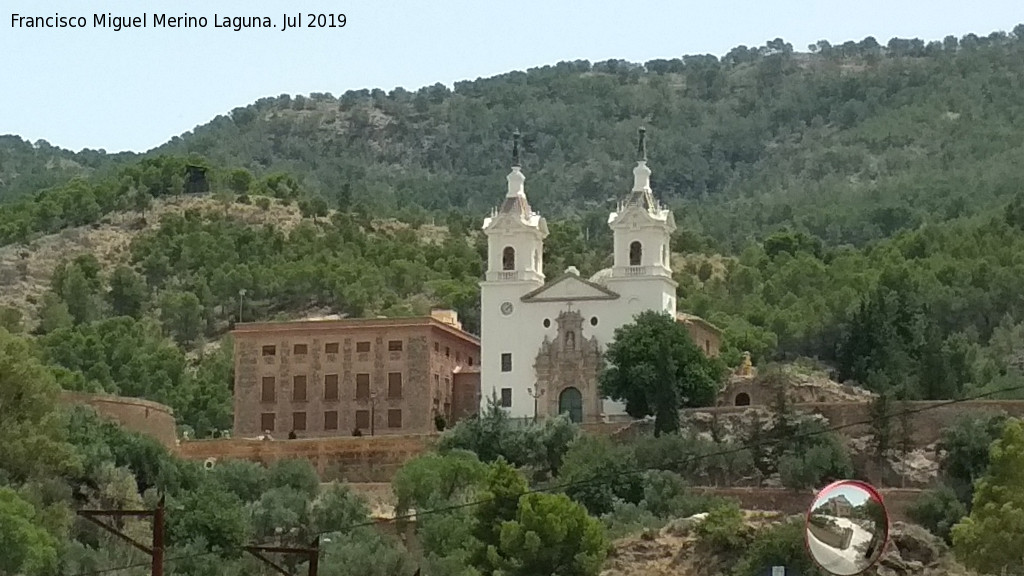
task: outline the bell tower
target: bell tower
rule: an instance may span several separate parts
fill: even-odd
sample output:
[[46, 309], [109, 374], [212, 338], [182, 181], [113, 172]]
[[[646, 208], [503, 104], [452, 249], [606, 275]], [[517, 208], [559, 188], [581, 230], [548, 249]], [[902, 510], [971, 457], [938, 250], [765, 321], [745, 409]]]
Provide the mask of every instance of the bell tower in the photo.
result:
[[514, 134], [512, 168], [507, 177], [507, 193], [501, 206], [493, 211], [490, 217], [485, 219], [483, 229], [488, 238], [488, 255], [487, 282], [529, 282], [538, 286], [544, 283], [543, 264], [543, 241], [548, 235], [546, 221], [530, 207], [525, 192], [525, 181], [520, 162], [520, 135], [518, 131]]
[[666, 208], [654, 197], [650, 182], [651, 170], [647, 165], [646, 130], [640, 127], [637, 151], [637, 163], [633, 171], [633, 185], [631, 191], [619, 202], [617, 211], [610, 215], [609, 222], [614, 238], [614, 262], [611, 274], [607, 279], [608, 287], [628, 297], [638, 311], [652, 309], [664, 310], [674, 316], [676, 312], [675, 299], [676, 282], [672, 281], [671, 258], [671, 235], [677, 229], [672, 211]]
[[517, 130], [513, 139], [512, 167], [507, 177], [507, 191], [503, 201], [482, 224], [488, 243], [488, 260], [485, 278], [481, 283], [481, 409], [486, 409], [487, 400], [499, 392], [512, 391], [504, 406], [513, 411], [521, 411], [531, 404], [526, 401], [527, 387], [534, 385], [533, 368], [529, 360], [535, 353], [523, 339], [516, 339], [513, 335], [531, 325], [521, 297], [544, 285], [543, 260], [543, 241], [549, 235], [545, 219], [531, 208], [526, 196], [520, 157], [520, 135]]

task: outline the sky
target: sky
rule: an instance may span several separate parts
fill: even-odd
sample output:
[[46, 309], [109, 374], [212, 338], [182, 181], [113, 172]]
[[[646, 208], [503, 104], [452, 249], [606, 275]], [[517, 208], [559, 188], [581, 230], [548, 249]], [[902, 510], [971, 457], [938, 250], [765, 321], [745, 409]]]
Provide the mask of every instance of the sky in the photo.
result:
[[[1019, 0], [862, 0], [855, 2], [776, 0], [741, 1], [633, 0], [629, 2], [533, 0], [376, 0], [0, 0], [0, 132], [73, 150], [146, 151], [213, 119], [264, 97], [325, 91], [337, 96], [348, 90], [401, 87], [411, 90], [438, 83], [448, 84], [575, 59], [644, 61], [693, 54], [723, 55], [737, 45], [758, 46], [779, 36], [801, 51], [822, 38], [834, 44], [873, 36], [883, 45], [892, 37], [940, 40], [947, 35], [986, 34], [1024, 23], [1024, 3]], [[304, 25], [310, 14], [346, 14], [346, 27], [279, 29], [284, 14], [301, 14]], [[29, 28], [16, 26], [14, 16], [85, 16], [87, 28]], [[214, 27], [215, 16], [269, 16], [273, 27], [237, 31]], [[149, 27], [120, 30], [93, 27], [94, 13], [118, 16], [148, 16]], [[154, 28], [153, 14], [206, 16], [207, 28]]]
[[813, 502], [811, 508], [814, 509], [830, 499], [842, 495], [854, 506], [859, 506], [865, 502], [870, 496], [867, 491], [855, 485], [845, 485], [830, 490], [826, 493], [820, 493]]

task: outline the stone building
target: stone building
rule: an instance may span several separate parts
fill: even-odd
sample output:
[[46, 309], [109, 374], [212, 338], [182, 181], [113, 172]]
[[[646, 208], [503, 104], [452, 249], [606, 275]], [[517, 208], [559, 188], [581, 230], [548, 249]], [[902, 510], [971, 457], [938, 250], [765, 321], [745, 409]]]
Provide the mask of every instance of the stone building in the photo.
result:
[[435, 417], [441, 415], [449, 425], [454, 421], [454, 376], [460, 372], [478, 366], [481, 345], [477, 337], [464, 331], [453, 311], [436, 311], [429, 317], [326, 320], [237, 324], [233, 331], [235, 368], [234, 399], [234, 436], [251, 437], [268, 432], [276, 439], [286, 438], [293, 430], [298, 438], [360, 434], [417, 434], [435, 431]]
[[544, 274], [544, 239], [549, 235], [546, 220], [529, 205], [525, 190], [525, 178], [519, 159], [517, 133], [505, 199], [482, 223], [489, 244], [485, 278], [481, 283], [481, 403], [494, 396], [513, 418], [523, 420], [540, 419], [566, 411], [574, 421], [589, 423], [628, 418], [623, 403], [600, 397], [597, 384], [601, 355], [618, 327], [632, 322], [639, 313], [650, 310], [666, 313], [686, 326], [697, 345], [709, 355], [718, 355], [721, 331], [697, 316], [676, 313], [676, 283], [672, 278], [670, 241], [676, 227], [673, 212], [656, 200], [651, 187], [651, 170], [647, 165], [645, 137], [641, 130], [632, 184], [607, 220], [613, 235], [613, 265], [585, 280], [573, 265], [549, 282]]
[[478, 413], [481, 402], [481, 372], [478, 365], [456, 367], [453, 372], [452, 413], [451, 421], [455, 422]]
[[677, 315], [677, 321], [685, 326], [692, 339], [705, 354], [711, 357], [717, 357], [720, 353], [720, 349], [722, 333], [721, 329], [702, 318], [695, 315], [679, 312]]

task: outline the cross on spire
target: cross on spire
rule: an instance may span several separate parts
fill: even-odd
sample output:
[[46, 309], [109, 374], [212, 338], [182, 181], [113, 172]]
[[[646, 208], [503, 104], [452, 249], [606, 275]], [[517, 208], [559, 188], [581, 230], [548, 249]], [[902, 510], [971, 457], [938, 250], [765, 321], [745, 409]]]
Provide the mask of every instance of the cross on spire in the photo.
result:
[[520, 156], [520, 141], [521, 135], [518, 129], [513, 134], [512, 167], [521, 167]]

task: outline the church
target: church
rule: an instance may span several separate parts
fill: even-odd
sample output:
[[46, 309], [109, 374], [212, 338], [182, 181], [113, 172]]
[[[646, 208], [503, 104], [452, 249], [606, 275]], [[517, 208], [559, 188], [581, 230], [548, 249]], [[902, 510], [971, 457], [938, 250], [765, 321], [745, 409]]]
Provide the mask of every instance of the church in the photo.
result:
[[507, 192], [503, 201], [482, 224], [489, 244], [486, 277], [481, 283], [481, 409], [494, 397], [513, 419], [536, 420], [566, 412], [574, 422], [593, 423], [626, 418], [625, 404], [602, 397], [597, 386], [604, 348], [613, 340], [615, 328], [632, 322], [637, 314], [649, 310], [663, 311], [683, 322], [706, 354], [717, 355], [720, 331], [696, 316], [676, 313], [676, 282], [672, 279], [670, 237], [676, 229], [673, 213], [656, 200], [650, 185], [651, 170], [647, 165], [645, 134], [641, 128], [632, 187], [607, 219], [614, 236], [613, 266], [586, 279], [572, 266], [550, 282], [545, 275], [543, 243], [548, 234], [545, 218], [532, 209], [527, 199], [524, 176], [519, 159], [519, 134], [514, 137], [512, 170], [507, 177]]

